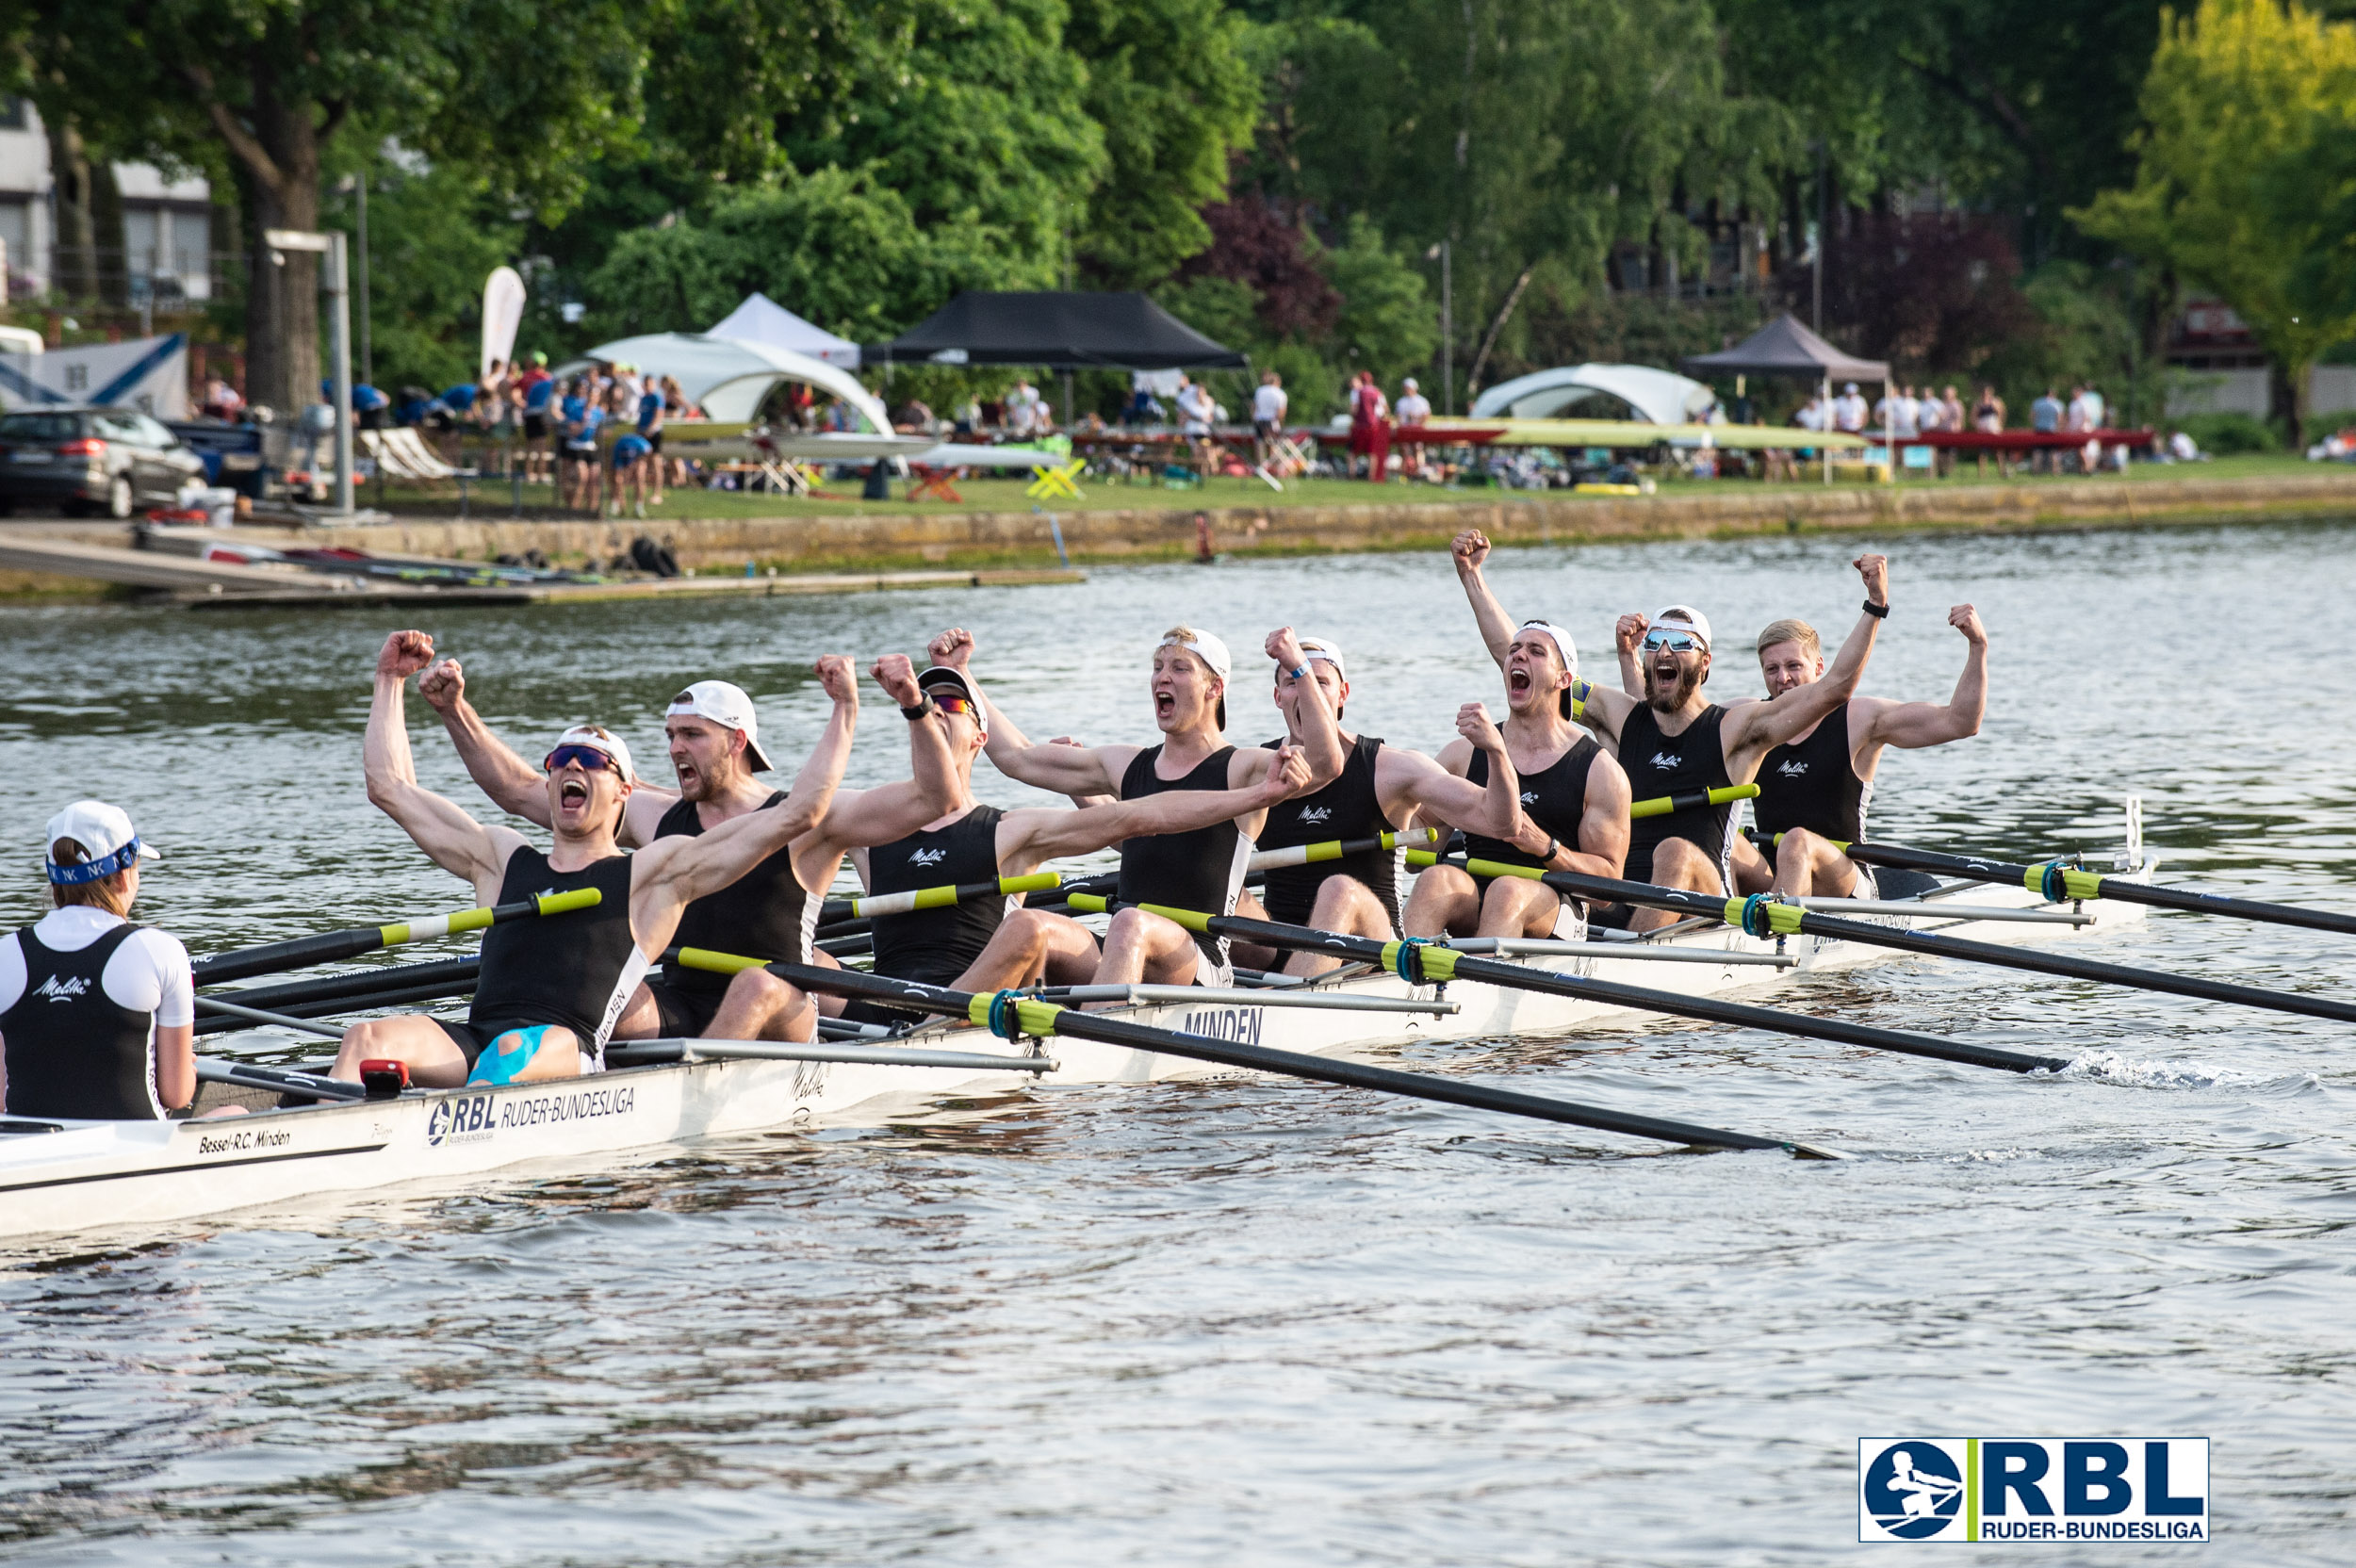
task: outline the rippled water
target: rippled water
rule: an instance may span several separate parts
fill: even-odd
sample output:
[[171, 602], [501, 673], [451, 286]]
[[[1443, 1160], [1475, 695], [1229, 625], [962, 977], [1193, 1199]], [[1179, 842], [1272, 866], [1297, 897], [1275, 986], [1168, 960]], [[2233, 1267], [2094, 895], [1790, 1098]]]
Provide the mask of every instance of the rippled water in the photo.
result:
[[[2344, 1563], [2356, 1472], [2348, 1032], [2326, 1022], [1914, 961], [1814, 982], [1792, 1005], [2087, 1054], [2109, 1070], [2038, 1082], [1755, 1035], [1648, 1026], [1428, 1053], [1414, 1064], [1647, 1112], [1827, 1140], [1870, 1156], [1845, 1165], [1668, 1152], [1579, 1132], [1269, 1080], [1060, 1091], [892, 1128], [747, 1139], [560, 1180], [495, 1179], [459, 1195], [389, 1197], [21, 1256], [0, 1278], [0, 1556], [14, 1560], [290, 1563], [1812, 1563], [1854, 1549], [1854, 1439], [1877, 1433], [2204, 1434], [2215, 1439], [2216, 1560]], [[2343, 525], [1894, 540], [1896, 604], [1868, 689], [1943, 697], [1960, 661], [1944, 608], [1972, 598], [1994, 629], [1994, 701], [1978, 741], [1885, 763], [1874, 836], [1943, 847], [2109, 849], [2131, 789], [2180, 879], [2352, 906], [2351, 529]], [[121, 800], [165, 852], [141, 910], [200, 950], [466, 903], [362, 798], [358, 740], [381, 615], [0, 610], [0, 837], [28, 874], [41, 820], [74, 792]], [[824, 713], [806, 666], [819, 653], [911, 651], [947, 620], [975, 628], [994, 694], [1036, 734], [1145, 736], [1144, 649], [1165, 624], [1197, 621], [1245, 651], [1280, 620], [1338, 637], [1351, 656], [1354, 727], [1436, 746], [1460, 701], [1497, 688], [1444, 559], [1420, 555], [1100, 571], [1082, 588], [434, 614], [495, 725], [522, 739], [594, 715], [658, 756], [658, 707], [684, 679], [722, 674], [753, 689], [784, 750], [799, 752]], [[1492, 573], [1510, 609], [1569, 626], [1603, 679], [1614, 613], [1692, 599], [1731, 645], [1778, 614], [1845, 629], [1859, 596], [1843, 543], [1812, 538], [1510, 552]], [[2161, 914], [2081, 950], [2318, 992], [2348, 989], [2346, 939]], [[873, 699], [854, 778], [899, 768], [897, 716]], [[2119, 1562], [2169, 1548], [2045, 1548], [2046, 1560]], [[448, 747], [420, 732], [425, 776], [459, 790]], [[12, 874], [0, 922], [30, 918], [39, 888]], [[1731, 656], [1713, 691], [1748, 695], [1754, 677]], [[1267, 730], [1247, 680], [1235, 732]]]

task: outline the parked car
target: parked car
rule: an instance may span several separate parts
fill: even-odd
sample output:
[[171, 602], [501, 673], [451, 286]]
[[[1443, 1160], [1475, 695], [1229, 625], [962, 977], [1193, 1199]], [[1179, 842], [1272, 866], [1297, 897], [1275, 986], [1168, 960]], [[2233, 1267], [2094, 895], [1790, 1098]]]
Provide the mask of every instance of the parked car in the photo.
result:
[[0, 513], [23, 506], [57, 506], [72, 515], [102, 514], [125, 519], [145, 505], [172, 505], [184, 484], [205, 482], [204, 461], [155, 418], [135, 409], [110, 407], [27, 409], [0, 416]]

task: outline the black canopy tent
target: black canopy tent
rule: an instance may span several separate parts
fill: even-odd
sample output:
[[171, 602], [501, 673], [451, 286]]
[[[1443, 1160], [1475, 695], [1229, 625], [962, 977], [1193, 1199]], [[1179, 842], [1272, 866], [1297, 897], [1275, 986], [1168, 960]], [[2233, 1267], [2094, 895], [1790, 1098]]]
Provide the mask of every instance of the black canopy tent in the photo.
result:
[[1063, 417], [1067, 428], [1072, 422], [1072, 372], [1078, 369], [1165, 370], [1182, 368], [1246, 368], [1249, 359], [1186, 326], [1141, 293], [1058, 291], [1015, 292], [968, 291], [892, 342], [861, 349], [863, 364], [898, 363], [1039, 367], [1063, 372]]
[[[1890, 376], [1888, 362], [1863, 359], [1844, 353], [1785, 312], [1735, 347], [1714, 353], [1686, 357], [1683, 367], [1697, 375], [1726, 374], [1797, 375], [1819, 384], [1828, 417], [1833, 379], [1882, 382], [1886, 407]], [[1824, 480], [1830, 481], [1830, 449], [1824, 448]]]

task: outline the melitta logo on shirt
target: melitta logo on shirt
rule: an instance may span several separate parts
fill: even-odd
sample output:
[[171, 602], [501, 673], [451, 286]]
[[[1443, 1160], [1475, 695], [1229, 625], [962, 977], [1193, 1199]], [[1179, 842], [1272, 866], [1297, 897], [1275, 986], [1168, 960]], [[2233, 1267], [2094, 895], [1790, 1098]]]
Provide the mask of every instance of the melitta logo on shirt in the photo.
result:
[[1672, 770], [1681, 765], [1678, 755], [1657, 752], [1650, 760], [1650, 765], [1664, 770]]
[[1538, 792], [1533, 791], [1526, 791], [1521, 793], [1519, 798], [1524, 805], [1530, 805], [1537, 803], [1540, 797]]
[[916, 850], [909, 855], [908, 860], [911, 865], [928, 867], [940, 865], [946, 860], [946, 849], [935, 848]]
[[85, 976], [60, 977], [52, 973], [31, 994], [44, 997], [52, 1003], [69, 1002], [87, 994], [90, 981]]
[[1805, 776], [1808, 771], [1808, 763], [1786, 759], [1777, 768], [1778, 776], [1786, 777], [1797, 777]]
[[1303, 825], [1322, 825], [1330, 820], [1331, 808], [1326, 807], [1317, 807], [1304, 809], [1299, 813], [1298, 821]]

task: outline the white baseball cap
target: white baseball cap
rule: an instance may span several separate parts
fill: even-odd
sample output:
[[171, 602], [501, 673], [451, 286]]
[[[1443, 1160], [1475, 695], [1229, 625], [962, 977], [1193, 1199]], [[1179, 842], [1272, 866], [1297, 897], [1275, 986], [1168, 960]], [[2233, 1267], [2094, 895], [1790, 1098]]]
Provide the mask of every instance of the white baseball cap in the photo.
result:
[[1576, 678], [1579, 666], [1577, 647], [1571, 634], [1557, 626], [1539, 620], [1531, 620], [1522, 624], [1520, 630], [1538, 630], [1556, 644], [1559, 655], [1568, 674]]
[[1222, 640], [1208, 632], [1196, 631], [1191, 640], [1173, 633], [1167, 635], [1157, 644], [1157, 647], [1180, 646], [1194, 654], [1203, 662], [1223, 683], [1229, 678], [1232, 663], [1230, 653]]
[[637, 781], [631, 758], [625, 742], [600, 726], [583, 725], [567, 727], [553, 743], [551, 750], [567, 745], [581, 745], [600, 752], [614, 760], [623, 780], [633, 784]]
[[1652, 627], [1657, 629], [1664, 623], [1675, 625], [1680, 624], [1693, 631], [1707, 647], [1714, 646], [1710, 622], [1702, 612], [1687, 605], [1677, 604], [1660, 609], [1651, 618]]
[[[159, 852], [142, 843], [128, 815], [119, 808], [94, 800], [77, 801], [49, 820], [44, 831], [44, 867], [49, 882], [58, 885], [79, 885], [100, 880], [138, 862], [160, 858]], [[79, 863], [62, 865], [48, 858], [49, 850], [61, 839], [73, 839], [84, 848], [87, 858]]]
[[942, 689], [966, 697], [973, 704], [971, 718], [985, 738], [989, 734], [988, 710], [977, 681], [969, 672], [949, 666], [937, 664], [924, 669], [915, 679], [920, 691], [930, 694]]
[[699, 716], [743, 733], [745, 739], [745, 762], [751, 772], [769, 771], [773, 765], [759, 743], [757, 713], [752, 700], [744, 691], [732, 683], [711, 679], [690, 685], [673, 699], [664, 716]]
[[1306, 660], [1325, 662], [1332, 665], [1345, 682], [1348, 678], [1345, 661], [1342, 651], [1337, 645], [1329, 639], [1318, 637], [1299, 637], [1297, 640]]

